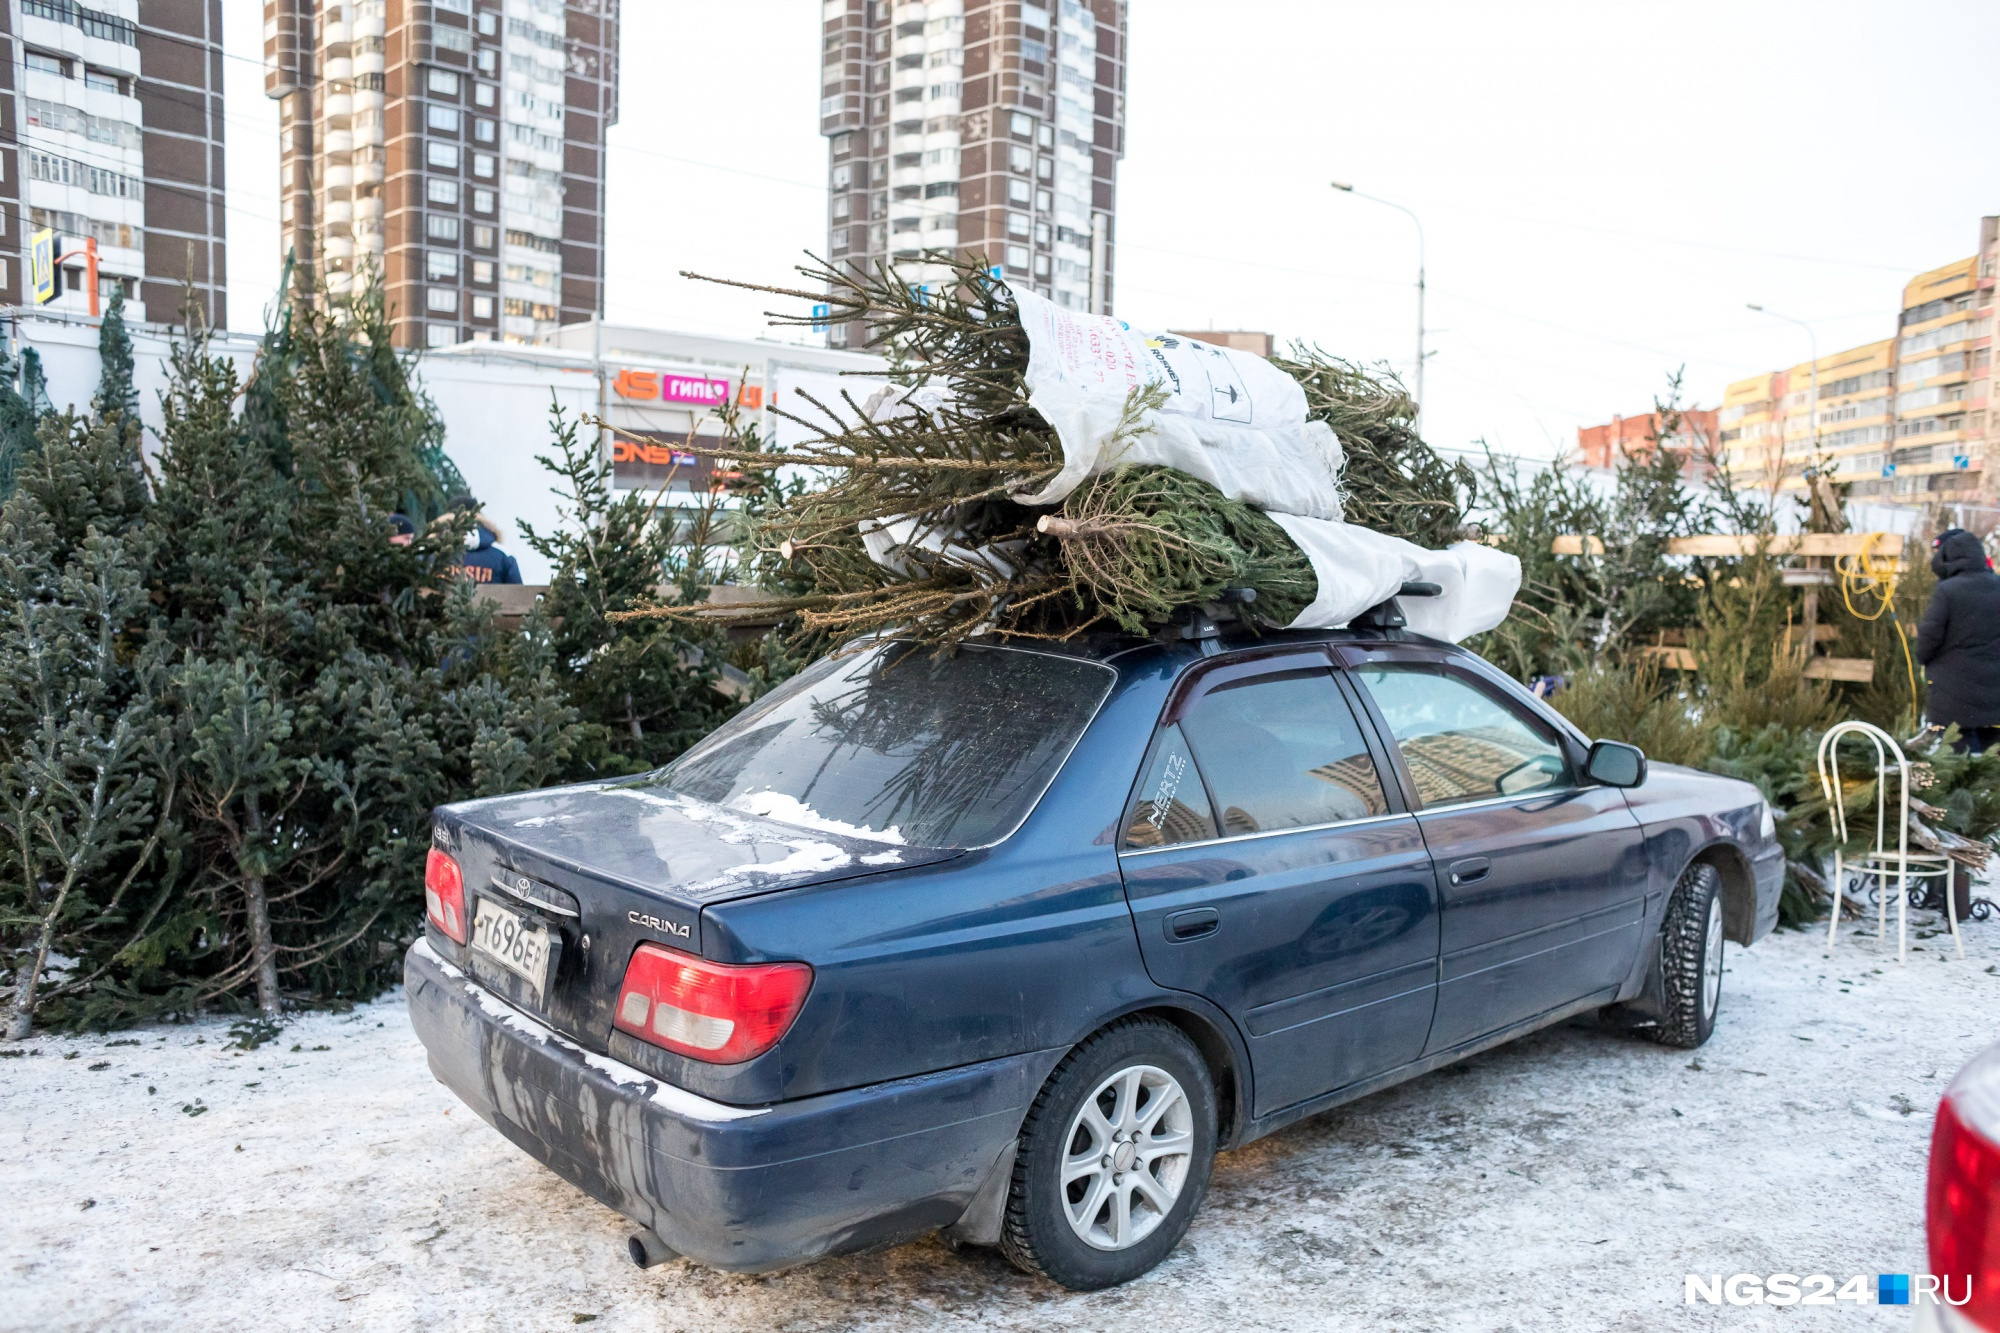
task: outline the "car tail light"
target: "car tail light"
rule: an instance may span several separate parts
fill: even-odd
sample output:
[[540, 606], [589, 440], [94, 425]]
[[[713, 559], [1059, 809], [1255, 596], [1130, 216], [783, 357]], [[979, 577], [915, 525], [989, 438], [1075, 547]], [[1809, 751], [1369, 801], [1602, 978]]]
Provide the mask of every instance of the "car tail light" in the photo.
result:
[[469, 934], [462, 870], [454, 859], [433, 847], [428, 854], [425, 878], [425, 893], [428, 920], [451, 939], [461, 944], [466, 942]]
[[614, 1026], [654, 1045], [695, 1059], [721, 1064], [744, 1062], [770, 1049], [795, 1019], [812, 981], [812, 968], [795, 962], [749, 965], [725, 965], [647, 944], [639, 944], [623, 977]]
[[1939, 1107], [1930, 1156], [1927, 1201], [1927, 1225], [1930, 1271], [1941, 1280], [1941, 1296], [1961, 1300], [1969, 1289], [1970, 1301], [1956, 1310], [1979, 1328], [2000, 1333], [2000, 1045], [1976, 1057], [1953, 1081]]

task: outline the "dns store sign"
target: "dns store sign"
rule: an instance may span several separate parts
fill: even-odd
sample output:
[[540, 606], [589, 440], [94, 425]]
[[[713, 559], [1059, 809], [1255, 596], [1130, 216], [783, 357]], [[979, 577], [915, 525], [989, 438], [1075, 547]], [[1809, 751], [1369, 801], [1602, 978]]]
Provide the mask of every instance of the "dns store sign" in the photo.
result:
[[[657, 402], [695, 407], [720, 407], [729, 401], [730, 385], [727, 379], [690, 374], [624, 368], [619, 370], [611, 385], [613, 392], [622, 399], [634, 402]], [[762, 407], [762, 390], [760, 386], [744, 385], [738, 397], [738, 405], [753, 410]]]

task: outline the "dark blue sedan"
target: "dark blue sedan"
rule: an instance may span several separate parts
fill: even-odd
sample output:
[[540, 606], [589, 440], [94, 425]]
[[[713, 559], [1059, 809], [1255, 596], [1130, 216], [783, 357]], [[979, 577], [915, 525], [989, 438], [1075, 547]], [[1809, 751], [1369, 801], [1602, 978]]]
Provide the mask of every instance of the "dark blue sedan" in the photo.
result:
[[1216, 1151], [1591, 1009], [1671, 1046], [1703, 1043], [1718, 1012], [1724, 939], [1747, 945], [1774, 925], [1783, 862], [1766, 805], [1751, 785], [1647, 761], [1632, 747], [1591, 740], [1472, 653], [1398, 632], [1358, 630], [1049, 646], [969, 646], [948, 657], [892, 641], [817, 663], [665, 768], [640, 778], [468, 802], [438, 810], [426, 885], [429, 924], [405, 962], [409, 1009], [436, 1076], [514, 1144], [639, 1225], [631, 1251], [645, 1265], [682, 1255], [727, 1271], [767, 1271], [944, 1231], [1075, 1289], [1101, 1288], [1144, 1273], [1176, 1245], [1203, 1197]]

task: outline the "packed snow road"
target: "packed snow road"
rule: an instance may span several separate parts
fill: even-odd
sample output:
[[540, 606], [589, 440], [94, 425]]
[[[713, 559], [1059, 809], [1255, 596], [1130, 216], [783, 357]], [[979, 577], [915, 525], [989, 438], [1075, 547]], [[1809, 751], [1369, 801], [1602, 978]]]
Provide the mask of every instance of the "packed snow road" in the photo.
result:
[[1868, 1274], [1923, 1271], [1923, 1172], [1933, 1110], [1946, 1081], [1968, 1056], [2000, 1033], [2000, 922], [1969, 925], [1963, 963], [1940, 936], [1920, 939], [1904, 968], [1856, 932], [1827, 960], [1821, 934], [1780, 933], [1731, 956], [1717, 1036], [1697, 1053], [1660, 1048], [1579, 1023], [1557, 1028], [1311, 1120], [1219, 1160], [1208, 1201], [1179, 1250], [1156, 1271], [1124, 1288], [1083, 1296], [1022, 1276], [989, 1251], [953, 1252], [937, 1239], [767, 1277], [732, 1277], [680, 1263], [642, 1273], [626, 1259], [624, 1221], [516, 1152], [431, 1079], [396, 995], [348, 1014], [302, 1017], [275, 1043], [241, 1053], [219, 1021], [78, 1040], [44, 1037], [9, 1047], [0, 1068], [0, 1325], [8, 1329], [211, 1328], [748, 1329], [1008, 1328], [1539, 1330], [1907, 1327], [1903, 1312], [1866, 1306], [1782, 1310], [1685, 1304], [1687, 1274]]

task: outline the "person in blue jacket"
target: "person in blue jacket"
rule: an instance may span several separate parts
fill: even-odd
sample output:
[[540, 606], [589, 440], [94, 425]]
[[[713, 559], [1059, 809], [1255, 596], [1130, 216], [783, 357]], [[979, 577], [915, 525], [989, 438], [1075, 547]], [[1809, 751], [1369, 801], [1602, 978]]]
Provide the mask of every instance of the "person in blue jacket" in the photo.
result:
[[[462, 577], [481, 584], [521, 584], [522, 580], [517, 560], [499, 547], [503, 534], [498, 525], [480, 512], [476, 514], [474, 530], [467, 536], [467, 551], [460, 557], [459, 568]], [[468, 509], [476, 507], [469, 497], [463, 497], [450, 506], [455, 509]]]

